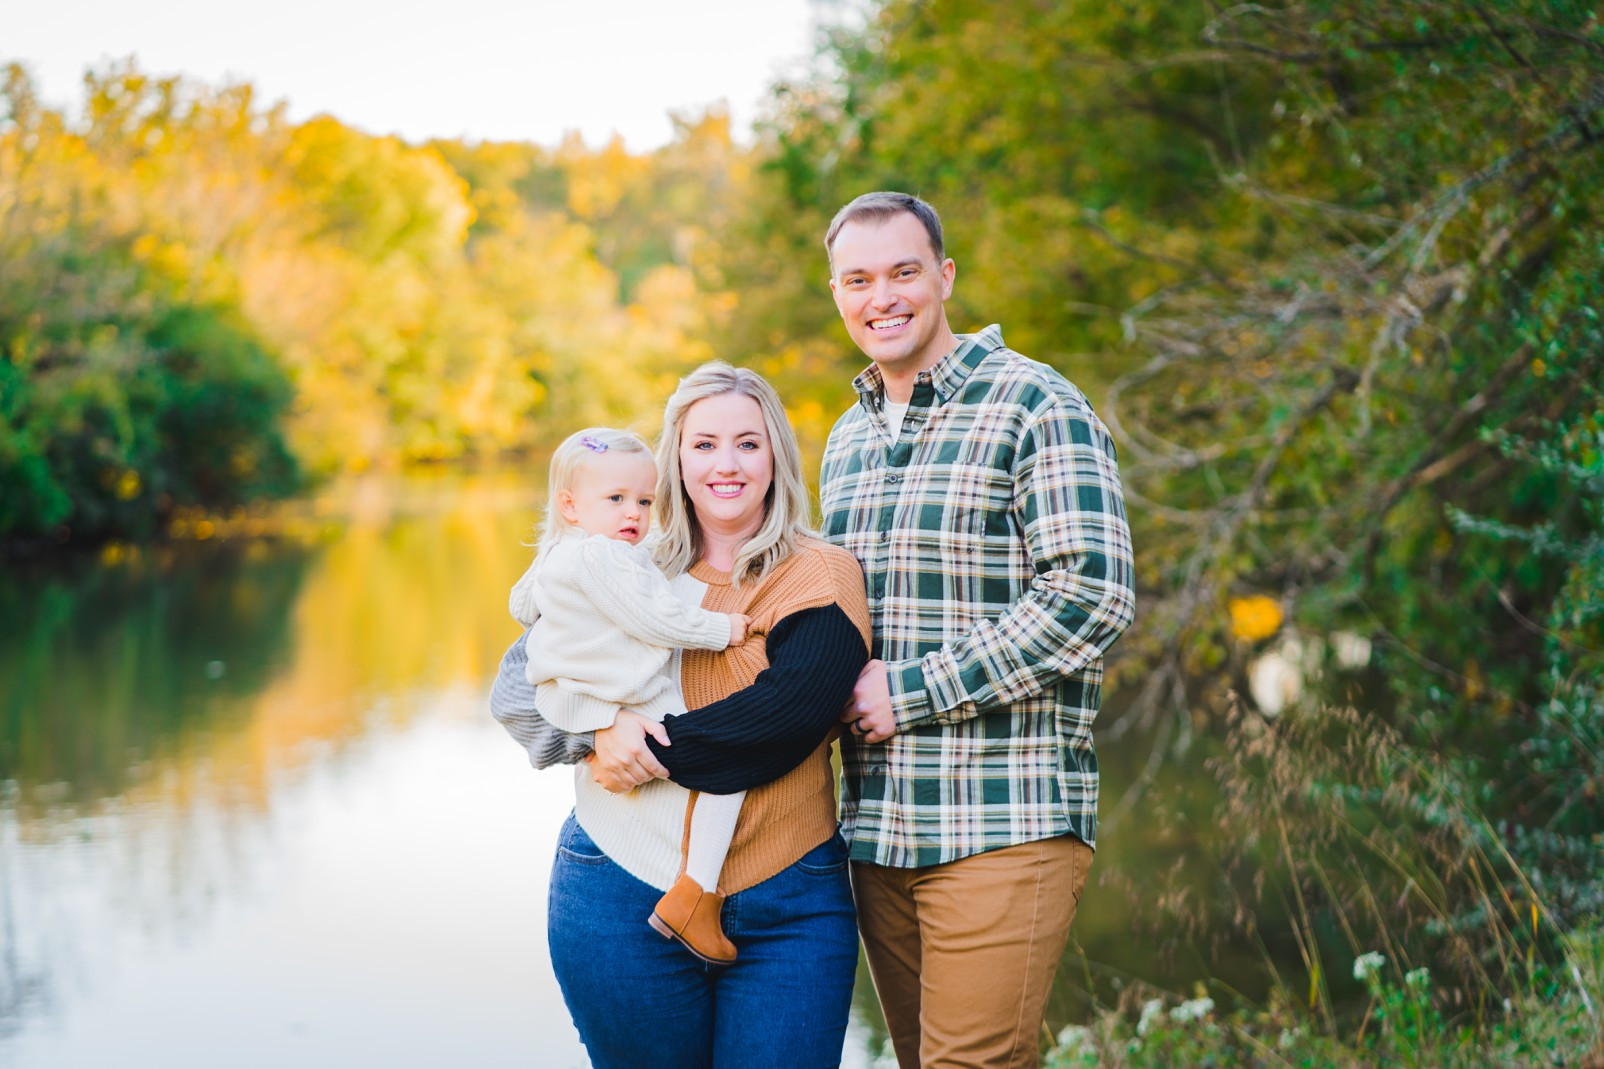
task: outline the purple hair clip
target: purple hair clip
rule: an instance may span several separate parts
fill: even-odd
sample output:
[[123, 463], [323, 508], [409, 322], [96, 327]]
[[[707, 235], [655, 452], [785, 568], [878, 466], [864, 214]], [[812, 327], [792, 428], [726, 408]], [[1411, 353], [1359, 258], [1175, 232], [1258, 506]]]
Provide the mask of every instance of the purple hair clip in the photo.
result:
[[608, 449], [608, 445], [601, 440], [593, 436], [586, 435], [581, 437], [580, 444], [591, 451], [598, 453], [605, 453]]

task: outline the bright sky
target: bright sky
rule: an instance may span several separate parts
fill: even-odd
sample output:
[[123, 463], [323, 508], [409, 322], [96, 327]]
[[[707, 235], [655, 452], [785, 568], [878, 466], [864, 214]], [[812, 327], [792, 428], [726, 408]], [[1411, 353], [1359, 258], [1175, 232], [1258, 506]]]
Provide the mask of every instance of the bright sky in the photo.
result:
[[133, 54], [143, 72], [158, 75], [183, 74], [214, 85], [227, 80], [250, 81], [266, 101], [286, 100], [293, 120], [325, 112], [370, 133], [524, 141], [552, 145], [576, 128], [594, 148], [618, 132], [632, 151], [652, 150], [672, 138], [668, 114], [726, 100], [740, 137], [758, 114], [770, 82], [799, 70], [811, 52], [813, 26], [833, 0], [285, 0], [245, 5], [209, 0], [0, 0], [0, 62], [22, 61], [47, 102], [77, 109], [84, 69]]

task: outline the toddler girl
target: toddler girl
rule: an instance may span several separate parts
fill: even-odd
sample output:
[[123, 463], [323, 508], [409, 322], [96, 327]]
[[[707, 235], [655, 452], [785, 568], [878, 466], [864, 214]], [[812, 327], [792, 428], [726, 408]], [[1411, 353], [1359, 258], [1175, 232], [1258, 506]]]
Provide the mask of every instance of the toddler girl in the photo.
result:
[[[552, 455], [546, 523], [535, 560], [513, 588], [508, 602], [513, 615], [530, 630], [527, 641], [528, 675], [542, 719], [565, 732], [589, 732], [612, 725], [621, 706], [660, 723], [665, 716], [687, 712], [677, 682], [676, 648], [719, 650], [743, 643], [750, 620], [744, 615], [713, 612], [680, 601], [642, 543], [648, 532], [658, 478], [651, 452], [639, 435], [611, 429], [591, 428], [569, 436]], [[723, 934], [719, 916], [724, 897], [715, 890], [745, 794], [697, 796], [694, 800], [682, 875], [647, 920], [664, 936], [677, 939], [703, 960], [724, 965], [736, 958], [736, 949]]]

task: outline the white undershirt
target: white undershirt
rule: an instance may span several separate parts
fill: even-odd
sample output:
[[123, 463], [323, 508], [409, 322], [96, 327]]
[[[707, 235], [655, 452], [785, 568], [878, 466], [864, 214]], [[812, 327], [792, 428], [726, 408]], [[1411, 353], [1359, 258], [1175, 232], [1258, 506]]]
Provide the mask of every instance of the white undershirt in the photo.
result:
[[893, 442], [900, 438], [906, 414], [912, 402], [894, 403], [886, 399], [883, 403], [883, 413]]

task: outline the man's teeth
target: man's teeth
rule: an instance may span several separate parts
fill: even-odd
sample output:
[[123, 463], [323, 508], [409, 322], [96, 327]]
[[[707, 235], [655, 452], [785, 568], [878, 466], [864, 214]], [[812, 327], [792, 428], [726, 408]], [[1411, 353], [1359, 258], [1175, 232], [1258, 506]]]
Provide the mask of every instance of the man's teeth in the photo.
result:
[[911, 320], [911, 313], [885, 319], [873, 320], [869, 323], [872, 330], [877, 330], [890, 329], [901, 326]]

